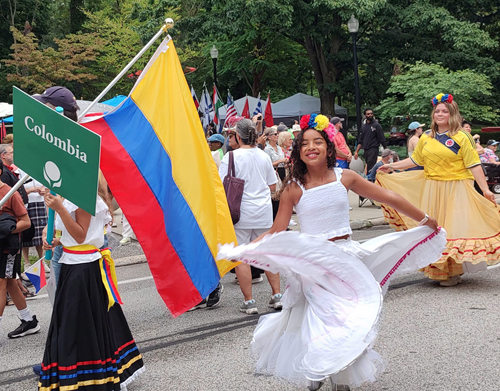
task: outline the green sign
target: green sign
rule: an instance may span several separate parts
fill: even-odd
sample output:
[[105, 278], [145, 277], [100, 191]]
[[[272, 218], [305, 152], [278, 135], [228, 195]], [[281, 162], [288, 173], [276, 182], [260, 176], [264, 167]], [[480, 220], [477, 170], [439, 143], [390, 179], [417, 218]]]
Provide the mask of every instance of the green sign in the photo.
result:
[[56, 193], [67, 199], [89, 213], [95, 215], [96, 202], [99, 172], [101, 137], [14, 87], [13, 95], [14, 107], [14, 150], [15, 164], [31, 176]]

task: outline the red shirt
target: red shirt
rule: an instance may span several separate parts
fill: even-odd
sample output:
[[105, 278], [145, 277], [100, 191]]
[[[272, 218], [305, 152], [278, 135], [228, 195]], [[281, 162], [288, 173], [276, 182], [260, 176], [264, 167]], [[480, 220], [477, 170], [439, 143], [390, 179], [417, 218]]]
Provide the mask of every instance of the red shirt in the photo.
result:
[[[350, 153], [349, 147], [347, 145], [345, 141], [345, 139], [343, 135], [340, 131], [336, 131], [336, 133], [334, 137], [334, 143], [337, 148], [341, 151], [347, 155]], [[347, 160], [347, 158], [341, 157], [337, 155], [336, 158], [338, 160]]]
[[[22, 198], [18, 192], [16, 191], [8, 201], [4, 204], [0, 210], [0, 215], [6, 213], [18, 219], [22, 216], [28, 213], [24, 204]], [[6, 184], [0, 185], [0, 199], [2, 199], [9, 191], [12, 188]]]

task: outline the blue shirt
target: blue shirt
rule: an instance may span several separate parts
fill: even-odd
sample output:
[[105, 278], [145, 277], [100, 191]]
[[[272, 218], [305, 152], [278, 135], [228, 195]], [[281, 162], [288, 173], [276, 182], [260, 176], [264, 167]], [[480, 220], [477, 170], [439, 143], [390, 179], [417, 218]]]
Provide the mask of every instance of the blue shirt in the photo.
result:
[[379, 167], [380, 168], [383, 164], [384, 166], [384, 162], [381, 160], [375, 164], [369, 173], [367, 177], [367, 179], [371, 181], [371, 182], [375, 182], [376, 177], [376, 173]]

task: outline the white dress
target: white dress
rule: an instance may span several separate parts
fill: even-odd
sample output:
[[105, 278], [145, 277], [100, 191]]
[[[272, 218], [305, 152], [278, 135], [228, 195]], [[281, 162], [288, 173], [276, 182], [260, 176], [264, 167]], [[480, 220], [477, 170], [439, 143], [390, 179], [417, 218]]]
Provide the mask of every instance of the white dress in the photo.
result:
[[296, 208], [303, 233], [285, 232], [267, 236], [261, 242], [235, 247], [231, 243], [220, 247], [218, 259], [235, 259], [272, 272], [278, 272], [286, 278], [286, 290], [282, 298], [283, 311], [261, 317], [253, 337], [252, 348], [257, 357], [257, 371], [272, 374], [303, 386], [331, 377], [334, 383], [355, 387], [367, 381], [373, 381], [383, 369], [381, 358], [372, 348], [377, 333], [376, 326], [382, 306], [383, 296], [393, 275], [414, 271], [440, 258], [442, 250], [446, 244], [446, 233], [442, 228], [438, 234], [426, 226], [402, 232], [387, 234], [360, 244], [350, 239], [331, 242], [325, 239], [352, 234], [349, 224], [347, 191], [340, 181], [343, 169], [335, 168], [337, 181], [307, 190], [302, 188], [303, 194]]

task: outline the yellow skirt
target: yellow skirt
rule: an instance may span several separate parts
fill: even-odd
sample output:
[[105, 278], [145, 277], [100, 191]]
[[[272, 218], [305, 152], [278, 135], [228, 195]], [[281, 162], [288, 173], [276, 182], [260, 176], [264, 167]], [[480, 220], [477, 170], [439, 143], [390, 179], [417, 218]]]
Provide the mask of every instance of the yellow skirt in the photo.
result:
[[[474, 180], [441, 181], [426, 179], [423, 170], [389, 174], [378, 173], [376, 183], [382, 187], [396, 192], [429, 215], [435, 218], [440, 226], [444, 227], [448, 234], [446, 248], [440, 260], [423, 269], [425, 275], [432, 279], [443, 281], [457, 275], [463, 274], [462, 262], [477, 264], [482, 262], [492, 265], [500, 262], [500, 208], [479, 194], [474, 188]], [[386, 221], [397, 230], [405, 230], [415, 227], [418, 223], [383, 203], [382, 207]]]

